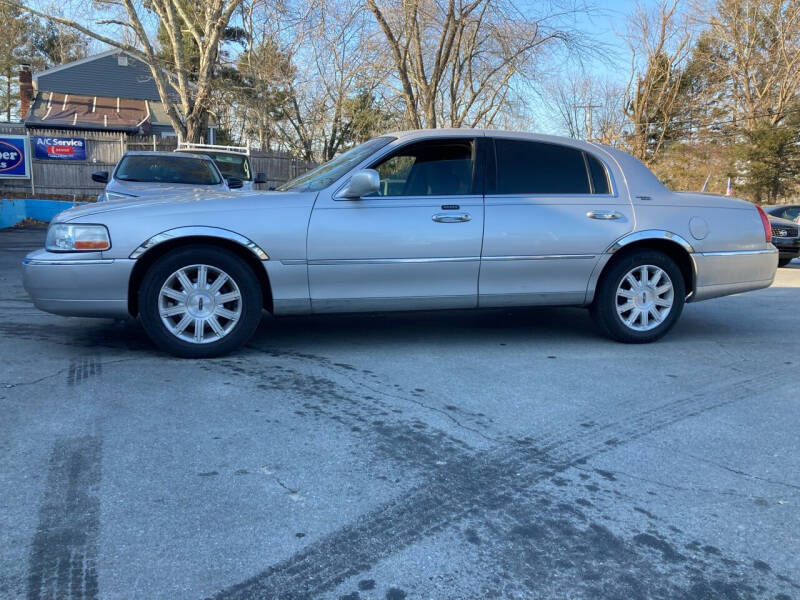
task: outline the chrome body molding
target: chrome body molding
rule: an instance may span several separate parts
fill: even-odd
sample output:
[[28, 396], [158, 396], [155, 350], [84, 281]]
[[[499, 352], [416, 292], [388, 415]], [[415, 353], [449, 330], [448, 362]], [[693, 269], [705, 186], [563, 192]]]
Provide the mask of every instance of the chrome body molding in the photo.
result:
[[741, 256], [765, 254], [767, 255], [775, 253], [775, 250], [769, 249], [761, 249], [757, 250], [736, 250], [724, 251], [706, 252], [702, 252], [699, 254], [705, 257], [720, 256]]
[[357, 259], [321, 259], [309, 260], [306, 264], [313, 265], [357, 265], [374, 264], [378, 265], [385, 264], [416, 264], [452, 262], [472, 262], [479, 261], [481, 257], [475, 256], [466, 256], [464, 257], [436, 257], [414, 258], [379, 258]]
[[597, 255], [589, 254], [555, 254], [551, 255], [523, 255], [501, 256], [485, 256], [480, 260], [487, 261], [510, 261], [543, 260], [587, 260], [594, 259]]
[[594, 259], [596, 255], [584, 254], [568, 254], [564, 255], [531, 255], [509, 256], [490, 256], [480, 257], [476, 256], [458, 257], [407, 258], [385, 258], [363, 259], [317, 259], [313, 260], [295, 259], [286, 259], [279, 261], [284, 265], [352, 265], [375, 264], [409, 264], [453, 262], [496, 261], [545, 260], [557, 260], [570, 259], [585, 260]]
[[89, 265], [110, 264], [114, 263], [114, 259], [82, 259], [70, 260], [48, 259], [44, 259], [32, 258], [29, 256], [23, 259], [23, 265], [63, 265], [76, 266]]
[[129, 258], [133, 259], [137, 259], [150, 249], [166, 241], [185, 237], [198, 236], [221, 238], [235, 242], [247, 248], [257, 257], [263, 261], [269, 260], [268, 254], [254, 242], [247, 237], [226, 229], [206, 226], [193, 226], [189, 227], [181, 227], [168, 230], [153, 236], [136, 248], [131, 254]]
[[690, 254], [695, 252], [694, 247], [685, 239], [679, 235], [669, 231], [654, 229], [635, 231], [624, 236], [613, 243], [606, 251], [608, 253], [613, 253], [630, 244], [635, 242], [654, 239], [671, 241], [680, 245]]

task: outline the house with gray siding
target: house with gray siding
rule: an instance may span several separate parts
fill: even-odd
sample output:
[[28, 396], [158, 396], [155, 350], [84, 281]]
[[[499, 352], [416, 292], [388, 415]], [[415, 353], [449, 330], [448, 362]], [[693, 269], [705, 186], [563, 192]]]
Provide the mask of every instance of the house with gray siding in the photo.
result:
[[111, 131], [134, 135], [155, 135], [161, 137], [175, 136], [148, 65], [135, 56], [118, 49], [114, 49], [33, 74], [28, 77], [29, 83], [20, 76], [23, 121], [28, 129], [44, 128], [83, 131]]

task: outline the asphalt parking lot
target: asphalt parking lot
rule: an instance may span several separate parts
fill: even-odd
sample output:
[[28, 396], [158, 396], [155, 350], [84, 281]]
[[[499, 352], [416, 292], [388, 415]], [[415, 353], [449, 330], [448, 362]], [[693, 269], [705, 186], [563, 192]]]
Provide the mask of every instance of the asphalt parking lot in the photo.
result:
[[25, 253], [43, 245], [43, 230], [0, 231], [0, 598], [115, 599], [280, 599], [799, 598], [800, 590], [800, 404], [798, 399], [800, 264], [780, 271], [772, 289], [689, 305], [677, 327], [661, 343], [645, 346], [623, 346], [597, 336], [585, 311], [578, 309], [504, 310], [276, 319], [266, 315], [253, 341], [231, 357], [193, 362], [156, 352], [137, 323], [57, 317], [36, 311], [22, 288], [19, 264]]

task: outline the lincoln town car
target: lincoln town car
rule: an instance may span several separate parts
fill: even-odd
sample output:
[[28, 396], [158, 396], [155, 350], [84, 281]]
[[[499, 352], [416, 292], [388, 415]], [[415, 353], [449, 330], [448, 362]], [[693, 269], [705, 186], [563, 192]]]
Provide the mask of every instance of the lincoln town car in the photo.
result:
[[615, 340], [634, 344], [660, 339], [677, 321], [685, 304], [770, 286], [775, 276], [778, 257], [767, 218], [759, 206], [731, 197], [669, 191], [643, 163], [617, 148], [572, 139], [515, 132], [457, 129], [403, 132], [376, 137], [272, 191], [170, 193], [78, 206], [58, 215], [48, 229], [45, 247], [24, 258], [24, 284], [38, 309], [72, 317], [138, 318], [150, 339], [163, 350], [182, 357], [206, 357], [228, 353], [248, 342], [265, 309], [277, 316], [319, 313], [537, 306], [586, 306], [601, 332]]

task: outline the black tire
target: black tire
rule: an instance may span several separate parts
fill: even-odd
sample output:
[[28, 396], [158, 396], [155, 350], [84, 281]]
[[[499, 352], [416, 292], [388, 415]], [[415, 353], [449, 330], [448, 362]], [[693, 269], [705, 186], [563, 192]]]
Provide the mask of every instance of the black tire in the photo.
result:
[[779, 258], [778, 263], [778, 267], [785, 267], [790, 264], [793, 259], [794, 258]]
[[[656, 341], [662, 337], [672, 328], [682, 312], [685, 302], [685, 284], [682, 273], [674, 261], [668, 256], [660, 252], [649, 250], [634, 251], [615, 259], [599, 281], [590, 310], [596, 324], [605, 335], [617, 341], [625, 343], [646, 343]], [[672, 306], [660, 324], [652, 329], [644, 331], [639, 331], [626, 325], [617, 311], [617, 291], [624, 277], [634, 268], [651, 265], [664, 271], [671, 281], [673, 288]]]
[[[153, 342], [164, 351], [182, 358], [204, 358], [218, 356], [229, 353], [245, 344], [255, 331], [260, 322], [263, 304], [260, 284], [252, 269], [239, 257], [227, 250], [210, 246], [195, 245], [179, 248], [164, 255], [149, 268], [144, 277], [138, 295], [140, 318], [146, 332]], [[206, 265], [222, 271], [237, 285], [241, 297], [236, 306], [240, 311], [238, 321], [231, 320], [231, 328], [224, 336], [217, 340], [204, 343], [189, 342], [176, 336], [164, 325], [159, 310], [159, 297], [162, 287], [178, 270], [192, 265]]]

